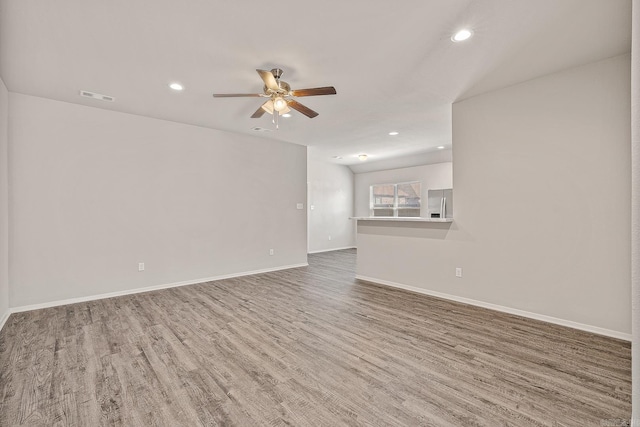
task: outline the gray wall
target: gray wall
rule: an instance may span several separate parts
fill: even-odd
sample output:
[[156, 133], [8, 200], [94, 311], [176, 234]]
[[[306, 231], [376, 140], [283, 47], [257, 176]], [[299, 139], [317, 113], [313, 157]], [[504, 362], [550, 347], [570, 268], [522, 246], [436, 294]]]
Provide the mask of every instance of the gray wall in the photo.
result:
[[312, 147], [308, 147], [308, 207], [309, 223], [308, 246], [309, 252], [327, 251], [355, 246], [355, 223], [348, 218], [353, 216], [354, 184], [354, 176], [352, 171], [346, 166], [331, 163], [317, 155]]
[[[631, 334], [630, 276], [630, 56], [625, 55], [546, 76], [459, 102], [453, 105], [453, 140], [454, 224], [421, 225], [413, 227], [386, 225], [358, 225], [358, 275], [461, 298], [482, 302], [621, 334]], [[455, 278], [455, 267], [463, 267], [463, 278]]]
[[398, 183], [402, 182], [421, 181], [421, 216], [428, 217], [427, 202], [428, 189], [433, 189], [452, 188], [452, 162], [445, 162], [435, 164], [362, 173], [356, 174], [355, 181], [355, 208], [356, 216], [361, 217], [366, 217], [370, 216], [370, 186], [375, 184]]
[[9, 196], [8, 191], [8, 103], [9, 96], [7, 89], [1, 79], [0, 82], [0, 328], [8, 314], [9, 303], [8, 240], [8, 216], [9, 212], [8, 201]]
[[[10, 93], [11, 186], [10, 305], [15, 307], [219, 276], [306, 263], [306, 211], [296, 209], [296, 204], [306, 201], [306, 147], [273, 141], [17, 94]], [[138, 272], [138, 262], [145, 262], [146, 271]]]

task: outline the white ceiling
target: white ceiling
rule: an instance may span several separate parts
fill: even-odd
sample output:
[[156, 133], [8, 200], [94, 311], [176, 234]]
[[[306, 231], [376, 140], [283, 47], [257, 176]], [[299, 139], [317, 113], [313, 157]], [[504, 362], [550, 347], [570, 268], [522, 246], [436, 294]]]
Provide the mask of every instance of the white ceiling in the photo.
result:
[[[320, 2], [245, 0], [236, 1], [208, 0], [181, 2], [166, 0], [0, 0], [0, 75], [10, 91], [312, 146], [315, 155], [346, 165], [358, 164], [357, 153], [368, 153], [371, 168], [390, 160], [396, 165], [428, 157], [441, 145], [451, 148], [451, 104], [455, 100], [584, 63], [629, 52], [631, 43], [631, 0], [623, 0], [349, 0], [325, 0]], [[256, 133], [251, 127], [273, 128], [268, 114], [257, 120], [249, 117], [262, 102], [257, 98], [212, 98], [211, 93], [260, 93], [263, 85], [255, 69], [283, 68], [283, 80], [289, 82], [293, 89], [335, 85], [338, 95], [297, 99], [321, 114], [312, 120], [294, 111], [291, 118], [282, 120], [279, 131]], [[462, 26], [474, 29], [474, 38], [454, 45], [449, 37]], [[79, 89], [115, 96], [114, 104], [79, 97]], [[166, 87], [172, 80], [184, 83], [185, 91], [177, 94]], [[392, 130], [401, 132], [397, 137], [387, 135]]]

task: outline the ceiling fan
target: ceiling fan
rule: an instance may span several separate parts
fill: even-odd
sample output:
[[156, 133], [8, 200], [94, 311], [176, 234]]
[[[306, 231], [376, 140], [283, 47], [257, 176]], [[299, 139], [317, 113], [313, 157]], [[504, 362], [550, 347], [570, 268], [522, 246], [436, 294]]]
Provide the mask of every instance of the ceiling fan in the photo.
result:
[[251, 94], [213, 94], [213, 97], [259, 97], [268, 98], [268, 100], [254, 112], [251, 118], [260, 118], [265, 113], [273, 114], [273, 121], [278, 128], [278, 117], [289, 112], [291, 108], [310, 118], [316, 117], [318, 113], [291, 98], [293, 97], [315, 96], [322, 95], [333, 95], [337, 93], [335, 88], [331, 86], [305, 89], [292, 90], [287, 82], [281, 81], [280, 78], [283, 73], [281, 69], [275, 68], [269, 71], [258, 69], [256, 70], [264, 82], [263, 93]]

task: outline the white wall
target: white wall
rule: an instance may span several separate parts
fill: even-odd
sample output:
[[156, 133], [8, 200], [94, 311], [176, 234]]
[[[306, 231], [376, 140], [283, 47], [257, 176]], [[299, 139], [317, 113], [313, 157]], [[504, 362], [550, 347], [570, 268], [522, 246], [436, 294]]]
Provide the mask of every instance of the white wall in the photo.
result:
[[354, 198], [354, 177], [352, 171], [346, 166], [334, 164], [322, 159], [315, 151], [313, 147], [308, 147], [308, 153], [307, 174], [309, 198], [308, 207], [308, 244], [310, 253], [346, 248], [355, 246], [355, 224], [348, 218], [353, 216]]
[[[306, 212], [296, 209], [296, 203], [306, 203], [306, 147], [295, 145], [23, 95], [10, 92], [10, 213], [12, 220], [10, 231], [10, 305], [14, 307], [264, 269], [306, 263]], [[146, 271], [138, 273], [138, 262], [146, 263]], [[275, 256], [269, 256], [269, 248], [275, 249]]]
[[9, 196], [8, 189], [8, 101], [9, 97], [7, 89], [2, 80], [0, 78], [0, 329], [9, 313], [9, 270], [8, 235], [9, 231], [8, 226], [8, 217], [9, 213], [8, 198]]
[[[355, 175], [355, 208], [356, 216], [361, 217], [365, 217], [370, 216], [370, 186], [376, 184], [394, 183], [416, 181], [421, 181], [421, 199], [422, 203], [421, 216], [427, 217], [427, 195], [429, 189], [452, 188], [452, 162], [445, 162], [443, 163], [396, 169], [387, 170], [372, 172], [360, 173]], [[455, 191], [454, 193], [454, 213], [455, 211]]]
[[632, 112], [632, 214], [632, 228], [631, 232], [632, 246], [632, 336], [632, 427], [640, 427], [640, 0], [633, 0], [632, 7], [632, 80], [631, 90]]
[[[575, 68], [465, 100], [453, 105], [454, 223], [450, 225], [436, 224], [411, 227], [375, 224], [358, 226], [358, 275], [531, 313], [626, 336], [631, 333], [630, 279], [630, 57], [626, 55]], [[455, 278], [455, 267], [463, 267], [463, 278]]]

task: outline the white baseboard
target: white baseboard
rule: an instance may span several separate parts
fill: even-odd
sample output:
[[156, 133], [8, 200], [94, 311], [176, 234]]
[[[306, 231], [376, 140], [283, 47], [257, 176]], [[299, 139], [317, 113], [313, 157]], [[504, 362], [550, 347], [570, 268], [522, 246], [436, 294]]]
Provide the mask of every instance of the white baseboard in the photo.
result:
[[302, 263], [257, 270], [230, 274], [191, 280], [152, 286], [94, 295], [29, 305], [10, 308], [8, 314], [22, 312], [58, 306], [109, 298], [170, 288], [191, 285], [206, 282], [257, 274], [308, 266], [308, 263]]
[[621, 332], [584, 324], [540, 314], [503, 306], [449, 294], [438, 292], [403, 284], [360, 275], [355, 275], [357, 279], [383, 285], [407, 290], [418, 293], [467, 304], [507, 313], [568, 327], [584, 331], [628, 341], [632, 341], [631, 334]]
[[0, 319], [0, 331], [2, 330], [11, 313], [12, 313], [11, 309], [7, 309], [7, 310]]
[[344, 247], [334, 248], [321, 250], [315, 251], [311, 251], [307, 253], [309, 254], [314, 254], [328, 252], [341, 250], [350, 249], [355, 249], [358, 247], [354, 246], [348, 246]]

